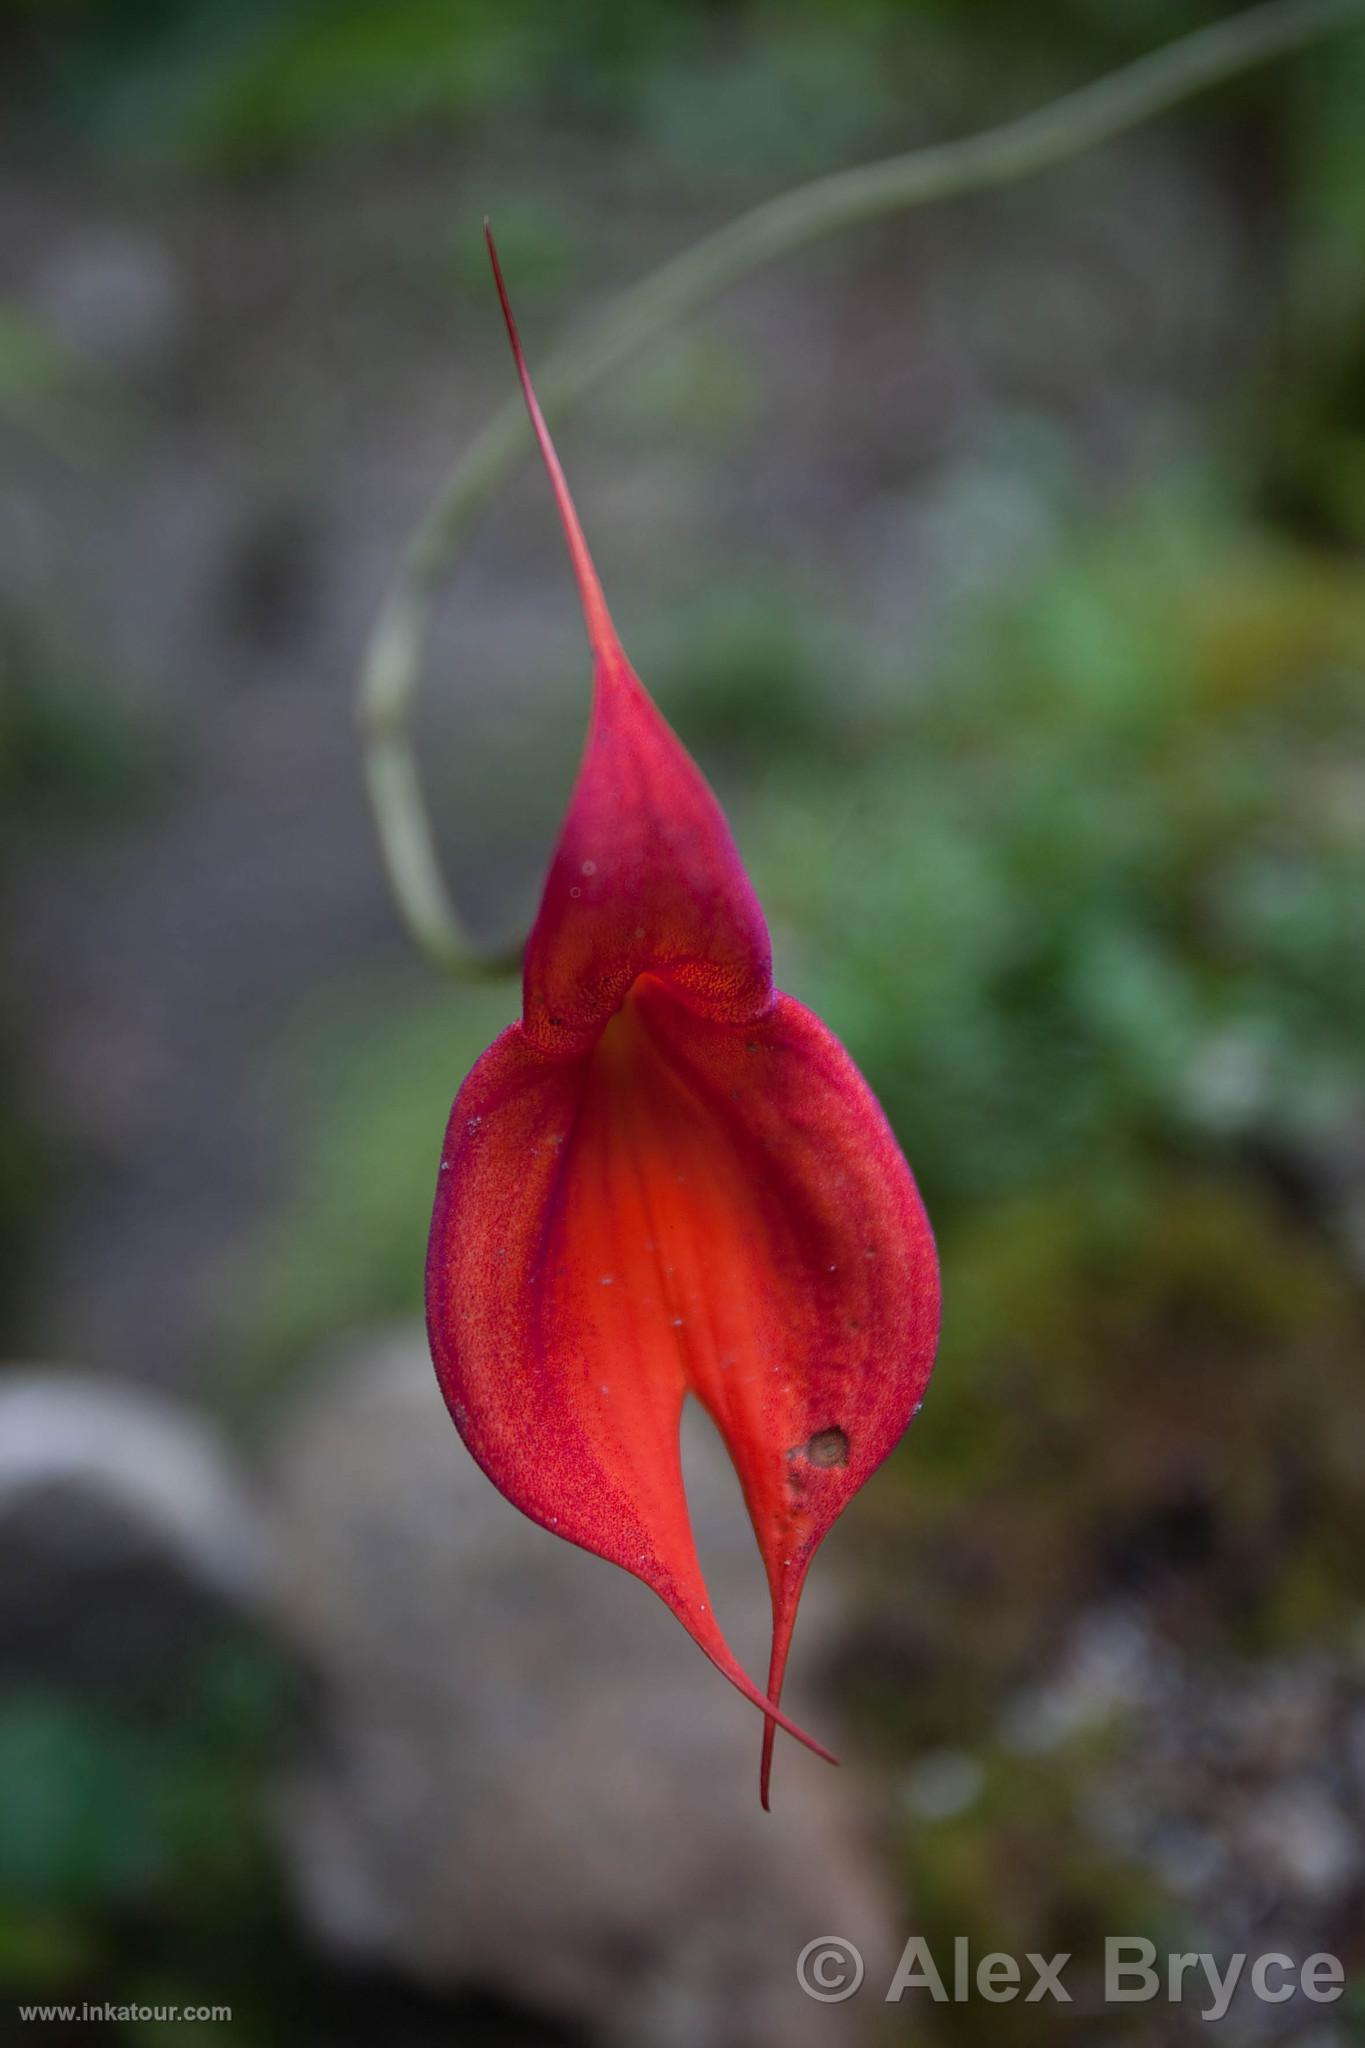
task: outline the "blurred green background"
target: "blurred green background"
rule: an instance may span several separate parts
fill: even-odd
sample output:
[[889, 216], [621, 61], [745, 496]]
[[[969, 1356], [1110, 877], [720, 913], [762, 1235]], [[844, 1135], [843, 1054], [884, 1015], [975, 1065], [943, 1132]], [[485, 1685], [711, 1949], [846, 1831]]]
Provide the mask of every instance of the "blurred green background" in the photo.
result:
[[[847, 1627], [824, 1683], [872, 1780], [868, 1837], [905, 1932], [1094, 1958], [1105, 1929], [1146, 1931], [1167, 1948], [1290, 1944], [1365, 1966], [1365, 891], [1365, 35], [1280, 64], [1020, 188], [844, 234], [739, 284], [566, 423], [560, 442], [626, 645], [723, 795], [773, 924], [780, 977], [842, 1035], [884, 1102], [920, 1178], [945, 1262], [945, 1345], [924, 1416], [840, 1533]], [[327, 1347], [413, 1316], [442, 1120], [467, 1064], [516, 1009], [514, 987], [445, 985], [406, 951], [383, 891], [360, 792], [348, 693], [387, 577], [450, 460], [510, 389], [478, 228], [491, 212], [533, 365], [619, 288], [739, 209], [819, 171], [992, 124], [1216, 16], [1191, 3], [580, 0], [10, 0], [0, 24], [7, 107], [0, 150], [0, 843], [6, 911], [0, 1002], [0, 1318], [4, 1352], [161, 1389], [205, 1417], [249, 1470]], [[244, 2040], [598, 2039], [580, 2017], [369, 1973], [314, 1948], [279, 1877], [268, 1787], [299, 1710], [289, 1656], [267, 1631], [219, 1629], [148, 1709], [18, 1637], [0, 1692], [0, 1997], [232, 1997]], [[439, 622], [420, 731], [423, 767], [461, 904], [490, 940], [524, 928], [582, 735], [586, 662], [549, 503], [529, 470], [490, 508]], [[947, 2043], [1048, 2038], [1046, 2008], [919, 2004], [898, 2014], [906, 2037]], [[1259, 2014], [1279, 2039], [1365, 2040], [1365, 2003]], [[1183, 2041], [1200, 2023], [1167, 2005], [1089, 2020], [1106, 2040]], [[80, 2039], [178, 2039], [169, 2026], [112, 2025]], [[862, 2001], [827, 2015], [841, 2039], [862, 2039]]]

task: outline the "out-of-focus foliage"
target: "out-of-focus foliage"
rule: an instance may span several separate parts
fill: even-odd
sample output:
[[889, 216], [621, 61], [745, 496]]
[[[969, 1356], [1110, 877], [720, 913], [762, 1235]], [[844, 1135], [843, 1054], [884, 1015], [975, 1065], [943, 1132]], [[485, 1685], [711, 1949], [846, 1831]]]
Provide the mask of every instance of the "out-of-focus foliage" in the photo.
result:
[[907, 102], [952, 121], [991, 105], [981, 87], [1008, 79], [1012, 98], [997, 115], [1062, 86], [1082, 52], [1092, 70], [1137, 56], [1226, 12], [1199, 0], [1156, 0], [1140, 9], [1115, 10], [1092, 0], [1050, 0], [1024, 15], [1000, 0], [967, 11], [958, 0], [800, 0], [796, 6], [751, 0], [584, 0], [570, 8], [551, 0], [148, 0], [115, 9], [101, 0], [17, 0], [6, 30], [18, 57], [28, 63], [37, 115], [71, 125], [87, 149], [202, 172], [259, 172], [324, 151], [351, 150], [417, 134], [512, 127], [592, 131], [638, 142], [649, 171], [683, 175], [719, 191], [758, 174], [798, 177], [870, 146], [905, 146]]
[[1365, 797], [1356, 749], [1365, 741], [1365, 587], [1356, 571], [1248, 539], [1210, 541], [1186, 518], [1132, 520], [1049, 575], [939, 677], [855, 777], [785, 779], [760, 865], [767, 903], [793, 935], [800, 980], [861, 1055], [908, 1146], [942, 1222], [1061, 1177], [1120, 1187], [1155, 1147], [1214, 1151], [1329, 1135], [1362, 1106], [1359, 1049], [1365, 1029]]
[[37, 1686], [8, 1689], [0, 1701], [0, 1776], [6, 1786], [0, 1821], [0, 1985], [8, 1995], [107, 1996], [112, 1945], [121, 1954], [125, 2001], [194, 2002], [208, 1983], [225, 2002], [244, 1980], [259, 1982], [262, 1959], [278, 1941], [279, 1899], [267, 1848], [257, 1786], [278, 1726], [282, 1681], [270, 1658], [255, 1645], [226, 1640], [207, 1653], [156, 1716], [130, 1716], [114, 1704]]
[[22, 9], [21, 49], [27, 49], [49, 106], [82, 121], [94, 142], [116, 152], [155, 153], [196, 169], [258, 169], [321, 149], [367, 145], [401, 134], [506, 122], [593, 127], [619, 133], [654, 132], [662, 159], [688, 152], [721, 121], [758, 161], [852, 142], [868, 128], [867, 98], [886, 100], [876, 46], [897, 28], [895, 9], [869, 7], [857, 40], [828, 6], [806, 6], [786, 20], [779, 10], [721, 7], [739, 46], [719, 79], [708, 75], [714, 18], [677, 0], [597, 0], [569, 9], [544, 0], [394, 0], [381, 7], [362, 0], [319, 6], [312, 0], [251, 0], [234, 7], [215, 0], [113, 9], [93, 4]]

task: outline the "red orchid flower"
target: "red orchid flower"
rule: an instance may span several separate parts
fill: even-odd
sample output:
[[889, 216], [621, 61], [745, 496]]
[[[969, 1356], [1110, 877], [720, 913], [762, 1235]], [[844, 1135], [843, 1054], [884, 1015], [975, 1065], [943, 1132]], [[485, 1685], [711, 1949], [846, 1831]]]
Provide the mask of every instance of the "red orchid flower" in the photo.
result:
[[[456, 1098], [443, 1148], [426, 1273], [429, 1332], [439, 1382], [461, 1438], [497, 1487], [533, 1520], [634, 1574], [659, 1594], [721, 1672], [766, 1714], [760, 1793], [766, 1807], [774, 1723], [828, 1756], [779, 1711], [782, 1682], [800, 1592], [815, 1550], [849, 1500], [894, 1446], [921, 1402], [936, 1348], [940, 1293], [932, 1234], [909, 1169], [877, 1103], [842, 1046], [808, 1010], [773, 987], [767, 926], [716, 799], [623, 654], [527, 371], [490, 233], [489, 249], [519, 376], [568, 542], [592, 648], [595, 686], [587, 747], [525, 954], [523, 1012], [478, 1061]], [[774, 1619], [767, 1696], [736, 1662], [710, 1609], [689, 1520], [680, 1465], [680, 1412], [690, 1392], [713, 1418], [734, 1463], [768, 1577]]]

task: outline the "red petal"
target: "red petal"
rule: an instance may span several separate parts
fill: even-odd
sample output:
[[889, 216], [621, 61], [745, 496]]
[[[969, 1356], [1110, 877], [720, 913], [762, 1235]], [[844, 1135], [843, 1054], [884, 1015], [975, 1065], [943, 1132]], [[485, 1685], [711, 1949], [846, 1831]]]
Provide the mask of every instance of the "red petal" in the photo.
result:
[[658, 1592], [725, 1675], [759, 1706], [767, 1703], [730, 1653], [708, 1603], [687, 1512], [678, 1450], [687, 1347], [668, 1251], [676, 1247], [694, 1294], [691, 1240], [650, 1236], [646, 1189], [672, 1179], [673, 1154], [654, 1155], [673, 1103], [651, 1093], [652, 1064], [638, 1060], [633, 999], [593, 1052], [567, 1061], [543, 1054], [514, 1024], [478, 1062], [456, 1099], [444, 1146], [427, 1270], [428, 1323], [438, 1376], [455, 1423], [471, 1452], [501, 1491], [534, 1520], [633, 1573]]
[[[642, 983], [631, 1003], [652, 1042], [656, 1151], [681, 1161], [684, 1178], [663, 1192], [671, 1236], [689, 1244], [699, 1325], [687, 1350], [687, 1380], [713, 1416], [733, 1457], [767, 1571], [775, 1616], [769, 1697], [777, 1703], [802, 1583], [814, 1552], [845, 1506], [896, 1444], [924, 1398], [937, 1344], [940, 1301], [937, 1262], [931, 1230], [908, 1166], [873, 1095], [843, 1048], [811, 1012], [782, 994], [769, 1015], [741, 1030], [691, 1017], [658, 986]], [[762, 1787], [766, 1805], [772, 1725], [765, 1734]]]
[[441, 1385], [465, 1442], [499, 1488], [537, 1521], [636, 1574], [659, 1593], [727, 1676], [756, 1696], [723, 1642], [706, 1598], [687, 1512], [678, 1453], [683, 1397], [692, 1390], [711, 1413], [733, 1456], [770, 1578], [777, 1637], [784, 1648], [809, 1559], [835, 1518], [897, 1440], [922, 1396], [936, 1342], [938, 1293], [932, 1239], [909, 1172], [875, 1102], [836, 1040], [790, 997], [747, 1028], [700, 1018], [659, 979], [642, 977], [590, 1053], [565, 1061], [544, 1054], [514, 1025], [479, 1062], [456, 1100], [444, 1152], [427, 1279], [431, 1335]]

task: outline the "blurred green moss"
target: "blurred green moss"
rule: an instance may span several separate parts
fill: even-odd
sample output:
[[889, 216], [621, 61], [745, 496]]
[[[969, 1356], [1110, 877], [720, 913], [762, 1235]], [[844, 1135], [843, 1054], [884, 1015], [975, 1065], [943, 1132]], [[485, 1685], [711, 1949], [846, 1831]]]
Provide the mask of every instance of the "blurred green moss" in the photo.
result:
[[1205, 1634], [1262, 1648], [1345, 1626], [1365, 1595], [1365, 1522], [1354, 1478], [1365, 1450], [1351, 1393], [1365, 1327], [1356, 1291], [1312, 1237], [1242, 1189], [1171, 1173], [1126, 1191], [1085, 1179], [1003, 1208], [946, 1250], [946, 1334], [935, 1384], [910, 1446], [877, 1491], [868, 1542], [935, 1559], [935, 1568], [895, 1603], [910, 1640], [951, 1645], [962, 1663], [995, 1684], [1034, 1661], [1079, 1604], [1136, 1592], [1199, 1614]]
[[[1103, 1954], [1105, 1936], [1117, 1929], [1155, 1933], [1164, 1922], [1165, 1901], [1149, 1876], [1097, 1850], [1082, 1817], [1084, 1775], [1076, 1753], [1039, 1760], [987, 1749], [982, 1762], [982, 1789], [963, 1810], [937, 1820], [917, 1818], [901, 1826], [901, 1872], [914, 1909], [914, 1922], [951, 1992], [955, 1940], [967, 1938], [970, 1968], [996, 1950], [1022, 1961], [1029, 1952], [1075, 1958], [1064, 1980], [1074, 2000], [1097, 2005], [1103, 1988], [1092, 1980], [1094, 1958]], [[1050, 2001], [1030, 2006], [1024, 1997], [1001, 2007], [976, 1998], [929, 2007], [924, 1994], [906, 1994], [917, 2020], [927, 2020], [929, 2038], [953, 2043], [1004, 2042], [1011, 2048], [1029, 2048], [1056, 2040], [1057, 2021]], [[1126, 2038], [1123, 2013], [1108, 2016], [1110, 2038]]]
[[0, 1777], [6, 1789], [0, 1808], [0, 1983], [15, 1994], [70, 1994], [97, 1985], [115, 1945], [123, 1984], [130, 1969], [177, 1982], [182, 2000], [211, 1982], [216, 1995], [259, 1968], [259, 1951], [278, 1942], [281, 1907], [264, 1825], [263, 1781], [276, 1749], [285, 1696], [285, 1678], [264, 1644], [226, 1633], [199, 1661], [158, 1716], [125, 1714], [114, 1704], [48, 1686], [11, 1684], [0, 1696]]

